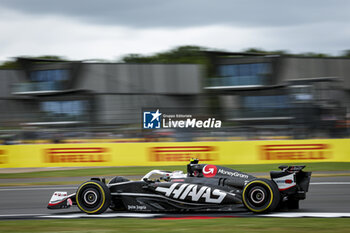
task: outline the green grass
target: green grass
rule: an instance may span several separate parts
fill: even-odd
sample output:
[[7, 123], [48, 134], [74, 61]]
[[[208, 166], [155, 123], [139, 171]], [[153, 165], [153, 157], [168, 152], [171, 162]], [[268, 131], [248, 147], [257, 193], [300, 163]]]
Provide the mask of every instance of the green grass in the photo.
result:
[[[112, 176], [119, 175], [123, 176], [128, 175], [142, 175], [148, 172], [153, 169], [157, 169], [173, 171], [176, 170], [181, 170], [185, 172], [186, 166], [172, 166], [150, 167], [117, 167], [95, 168], [76, 169], [68, 170], [42, 171], [38, 172], [18, 173], [12, 173], [0, 174], [0, 179], [21, 178], [33, 178], [56, 177], [78, 177], [85, 176], [89, 177], [94, 176]], [[307, 166], [305, 170], [310, 171], [350, 171], [350, 162], [324, 162], [322, 163], [302, 163]], [[267, 173], [272, 170], [278, 170], [278, 164], [261, 164], [257, 165], [223, 165], [240, 171], [249, 173], [254, 172], [265, 172]], [[301, 163], [297, 163], [296, 163], [292, 165], [297, 165]]]
[[316, 218], [300, 218], [296, 219], [280, 218], [224, 218], [220, 219], [190, 220], [170, 220], [148, 219], [82, 219], [60, 220], [22, 220], [0, 221], [0, 232], [86, 232], [124, 232], [122, 233], [134, 232], [199, 232], [203, 233], [208, 232], [268, 232], [272, 233], [277, 232], [316, 232], [320, 233], [327, 232], [339, 233], [344, 232], [349, 232], [350, 223], [349, 219], [343, 218], [326, 219]]

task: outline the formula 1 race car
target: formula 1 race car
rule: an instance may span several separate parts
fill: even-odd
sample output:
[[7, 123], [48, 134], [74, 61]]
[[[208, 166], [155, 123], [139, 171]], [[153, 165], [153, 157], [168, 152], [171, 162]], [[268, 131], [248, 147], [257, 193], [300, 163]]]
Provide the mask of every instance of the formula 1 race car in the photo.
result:
[[277, 208], [299, 209], [299, 200], [305, 199], [312, 173], [301, 171], [306, 166], [280, 166], [281, 171], [270, 171], [271, 180], [258, 178], [242, 172], [220, 166], [205, 164], [198, 164], [198, 159], [193, 159], [187, 166], [187, 175], [180, 171], [171, 172], [158, 170], [153, 170], [147, 174], [139, 181], [132, 181], [120, 176], [115, 177], [106, 184], [105, 178], [94, 178], [80, 185], [75, 193], [69, 195], [65, 192], [55, 192], [48, 205], [49, 209], [67, 208], [76, 204], [80, 210], [88, 214], [99, 214], [104, 212], [109, 208], [116, 211], [156, 212], [179, 211], [230, 211], [235, 206], [243, 206], [254, 213], [273, 211]]

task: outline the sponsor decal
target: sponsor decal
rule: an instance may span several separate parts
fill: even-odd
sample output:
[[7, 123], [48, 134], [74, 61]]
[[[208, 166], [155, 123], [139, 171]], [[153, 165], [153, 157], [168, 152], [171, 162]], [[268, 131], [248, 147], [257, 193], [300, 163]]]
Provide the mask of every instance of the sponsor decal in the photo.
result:
[[5, 150], [0, 150], [0, 164], [6, 164], [8, 162], [8, 158], [6, 154], [5, 156]]
[[277, 185], [279, 190], [281, 191], [286, 190], [292, 187], [296, 186], [295, 177], [294, 173], [289, 175], [278, 178], [274, 178], [273, 180]]
[[213, 189], [209, 187], [192, 184], [183, 184], [175, 183], [168, 187], [157, 187], [155, 190], [162, 193], [166, 196], [172, 198], [181, 200], [185, 200], [197, 202], [214, 203], [221, 203], [225, 197], [226, 193], [222, 191], [217, 189]]
[[218, 160], [218, 157], [217, 148], [212, 146], [175, 146], [173, 147], [152, 147], [150, 150], [149, 160], [151, 161], [155, 161], [159, 162], [164, 161], [183, 161], [187, 162], [188, 161], [192, 158], [197, 158], [201, 161], [214, 161]]
[[218, 173], [222, 174], [223, 175], [231, 176], [232, 177], [236, 177], [248, 179], [248, 175], [240, 173], [236, 171], [234, 172], [228, 171], [221, 169], [219, 169]]
[[44, 158], [44, 162], [47, 163], [93, 163], [110, 162], [110, 157], [108, 153], [107, 154], [108, 150], [107, 148], [97, 147], [94, 147], [90, 148], [54, 148], [46, 149], [45, 151]]
[[173, 179], [170, 181], [175, 182], [184, 182], [184, 179]]
[[208, 178], [213, 177], [216, 175], [217, 171], [217, 167], [214, 165], [207, 165], [203, 167], [202, 172], [204, 176]]
[[322, 160], [331, 158], [330, 144], [289, 144], [287, 145], [265, 145], [260, 147], [260, 159], [265, 160]]
[[127, 205], [128, 210], [140, 211], [148, 209], [147, 208], [147, 207], [143, 205]]

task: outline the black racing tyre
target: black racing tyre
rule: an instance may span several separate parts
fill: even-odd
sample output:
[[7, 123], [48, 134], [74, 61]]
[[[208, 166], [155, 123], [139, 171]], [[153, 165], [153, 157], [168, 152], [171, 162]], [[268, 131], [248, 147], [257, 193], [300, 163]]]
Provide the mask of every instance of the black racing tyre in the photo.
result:
[[84, 183], [80, 185], [76, 193], [76, 202], [80, 210], [88, 214], [98, 214], [102, 213], [110, 206], [111, 200], [110, 190], [108, 188], [105, 184], [99, 181], [93, 180]]
[[273, 181], [265, 179], [255, 179], [246, 184], [243, 189], [242, 196], [243, 204], [251, 211], [257, 213], [273, 211], [278, 205], [280, 201], [280, 194], [277, 185]]

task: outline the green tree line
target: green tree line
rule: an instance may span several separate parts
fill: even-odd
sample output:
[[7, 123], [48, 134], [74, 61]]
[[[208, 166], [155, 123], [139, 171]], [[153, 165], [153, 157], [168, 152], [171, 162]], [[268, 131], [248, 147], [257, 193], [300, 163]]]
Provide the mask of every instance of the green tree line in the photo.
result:
[[[129, 54], [122, 57], [118, 62], [129, 63], [169, 63], [192, 64], [201, 64], [205, 65], [210, 66], [208, 56], [204, 53], [211, 50], [205, 47], [197, 46], [187, 45], [185, 46], [180, 46], [170, 50], [164, 52], [156, 53], [152, 55], [133, 54]], [[328, 54], [320, 53], [314, 53], [312, 52], [296, 54], [290, 53], [288, 51], [282, 50], [270, 51], [257, 48], [250, 48], [240, 52], [245, 53], [251, 53], [268, 54], [288, 56], [313, 57], [325, 58], [330, 57], [337, 57], [350, 58], [350, 50], [345, 50], [341, 55], [337, 56], [333, 56]], [[16, 60], [10, 60], [4, 62], [0, 65], [0, 69], [15, 69], [20, 68], [20, 63]], [[32, 57], [27, 58], [58, 60], [58, 61], [67, 60], [60, 56], [52, 55], [44, 55], [46, 56]]]

